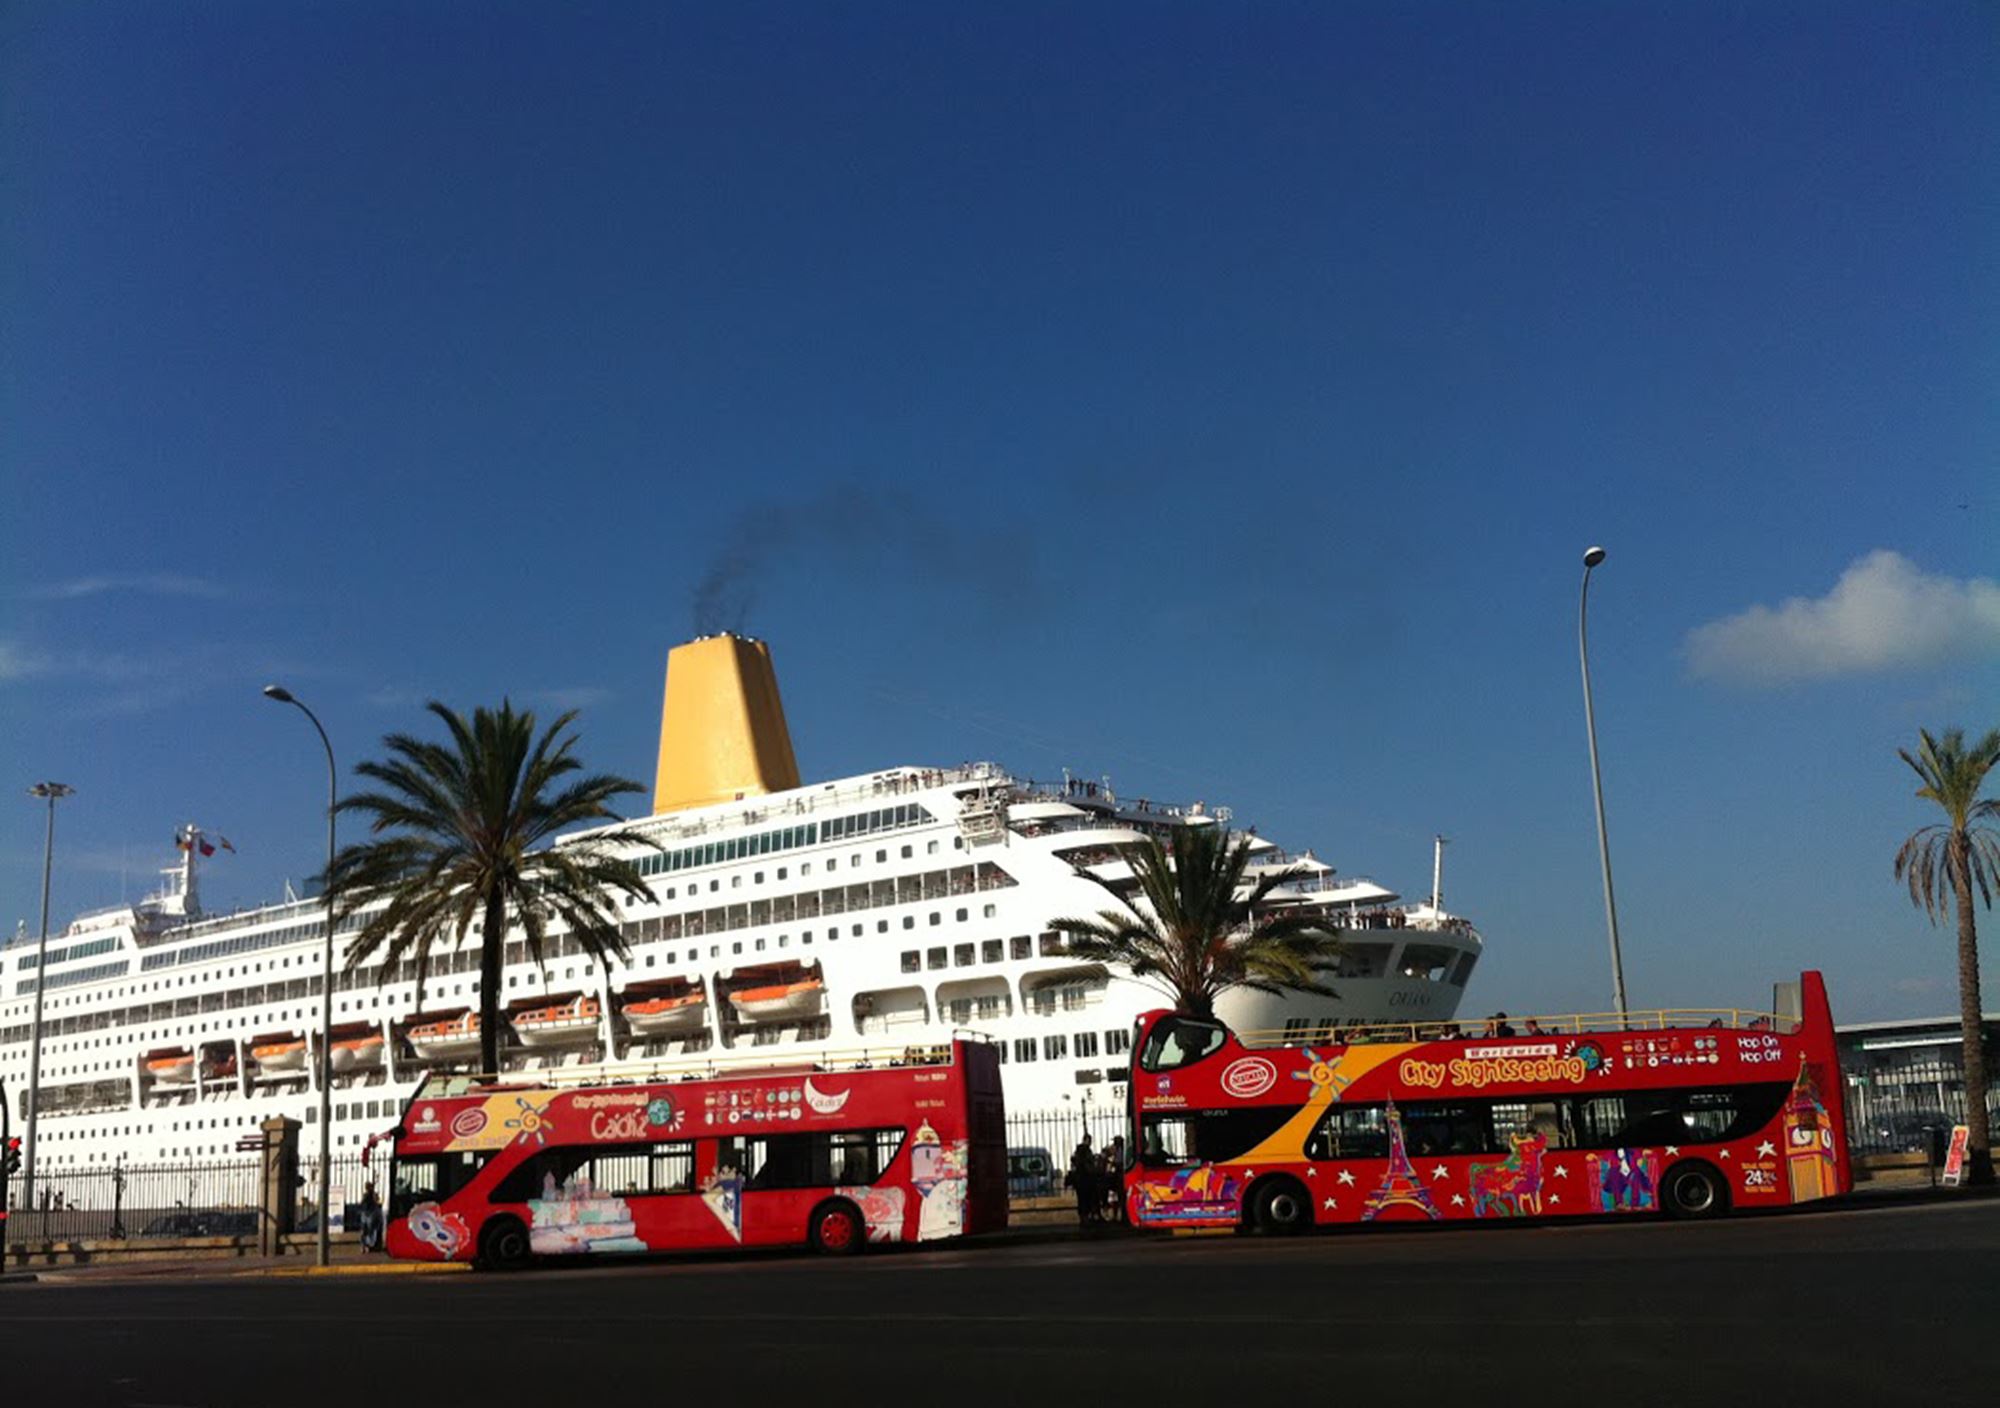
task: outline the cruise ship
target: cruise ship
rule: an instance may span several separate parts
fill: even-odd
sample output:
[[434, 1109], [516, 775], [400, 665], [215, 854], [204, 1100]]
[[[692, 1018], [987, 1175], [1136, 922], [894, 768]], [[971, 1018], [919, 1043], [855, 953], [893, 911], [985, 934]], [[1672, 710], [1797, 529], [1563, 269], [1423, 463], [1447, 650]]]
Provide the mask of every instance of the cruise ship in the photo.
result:
[[[669, 652], [652, 815], [604, 830], [647, 838], [629, 849], [648, 879], [649, 901], [616, 900], [630, 959], [605, 966], [558, 933], [537, 965], [518, 932], [508, 935], [501, 998], [503, 1063], [509, 1071], [633, 1063], [805, 1062], [824, 1053], [930, 1045], [968, 1028], [1000, 1044], [1011, 1113], [1121, 1107], [1134, 1018], [1163, 1003], [1156, 989], [1068, 954], [1052, 920], [1097, 913], [1112, 902], [1100, 882], [1136, 889], [1119, 848], [1179, 823], [1232, 827], [1229, 811], [1116, 794], [1107, 782], [1070, 777], [1044, 784], [984, 763], [945, 768], [902, 766], [810, 786], [800, 782], [769, 652], [762, 642], [726, 633], [689, 642]], [[45, 947], [17, 942], [0, 951], [0, 1074], [19, 1130], [26, 1112], [33, 994], [45, 982], [37, 1162], [45, 1171], [236, 1157], [237, 1143], [274, 1114], [316, 1120], [324, 926], [320, 901], [305, 899], [221, 915], [200, 906], [200, 830], [187, 827], [181, 857], [152, 899], [81, 915]], [[1483, 946], [1475, 927], [1431, 901], [1420, 904], [1248, 832], [1253, 876], [1290, 871], [1266, 903], [1321, 912], [1348, 932], [1332, 997], [1229, 993], [1219, 1011], [1236, 1028], [1305, 1031], [1348, 1022], [1451, 1019]], [[351, 1155], [388, 1127], [426, 1071], [473, 1068], [479, 1051], [477, 930], [459, 951], [437, 951], [420, 992], [412, 962], [338, 972], [331, 1016], [332, 1148]]]

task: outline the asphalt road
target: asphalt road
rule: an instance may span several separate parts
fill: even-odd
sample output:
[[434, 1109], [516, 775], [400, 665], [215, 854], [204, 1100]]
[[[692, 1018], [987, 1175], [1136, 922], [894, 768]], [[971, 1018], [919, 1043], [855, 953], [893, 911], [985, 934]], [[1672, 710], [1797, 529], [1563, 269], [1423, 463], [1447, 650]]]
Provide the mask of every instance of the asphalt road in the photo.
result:
[[1363, 1231], [1286, 1240], [1126, 1238], [877, 1253], [842, 1261], [771, 1255], [566, 1268], [513, 1275], [124, 1281], [105, 1276], [0, 1287], [0, 1403], [217, 1408], [392, 1402], [583, 1405], [601, 1403], [874, 1404], [1133, 1402], [1248, 1404], [1273, 1394], [1279, 1402], [1642, 1404], [1929, 1404], [1989, 1401], [2000, 1372], [1994, 1329], [2000, 1296], [2000, 1201], [1832, 1210], [1720, 1222]]

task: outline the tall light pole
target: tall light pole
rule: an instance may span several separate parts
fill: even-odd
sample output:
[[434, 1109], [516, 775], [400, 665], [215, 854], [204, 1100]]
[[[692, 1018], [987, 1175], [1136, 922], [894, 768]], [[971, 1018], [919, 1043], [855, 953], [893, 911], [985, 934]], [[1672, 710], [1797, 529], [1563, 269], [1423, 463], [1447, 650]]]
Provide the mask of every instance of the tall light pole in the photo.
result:
[[1587, 644], [1587, 604], [1591, 570], [1605, 560], [1607, 553], [1601, 546], [1591, 546], [1584, 555], [1584, 571], [1579, 610], [1579, 644], [1596, 817], [1611, 957], [1615, 1005], [1622, 1020], [1628, 1013], [1610, 860], [1591, 691]]
[[47, 973], [47, 952], [55, 801], [73, 795], [75, 789], [59, 782], [44, 781], [28, 789], [28, 795], [47, 800], [47, 818], [35, 998], [32, 1016], [28, 1106], [25, 1119], [25, 1145], [22, 1207], [31, 1211], [34, 1204], [38, 1145], [37, 1134], [41, 1040]]
[[329, 783], [327, 818], [327, 866], [322, 888], [325, 901], [325, 932], [323, 958], [323, 999], [318, 1070], [319, 1094], [317, 1265], [330, 1266], [331, 1118], [331, 1039], [334, 992], [333, 970], [335, 919], [331, 881], [335, 850], [335, 825], [337, 802], [337, 775], [334, 754], [325, 730], [312, 710], [283, 687], [274, 684], [264, 687], [263, 694], [274, 701], [297, 707], [311, 721], [325, 748]]

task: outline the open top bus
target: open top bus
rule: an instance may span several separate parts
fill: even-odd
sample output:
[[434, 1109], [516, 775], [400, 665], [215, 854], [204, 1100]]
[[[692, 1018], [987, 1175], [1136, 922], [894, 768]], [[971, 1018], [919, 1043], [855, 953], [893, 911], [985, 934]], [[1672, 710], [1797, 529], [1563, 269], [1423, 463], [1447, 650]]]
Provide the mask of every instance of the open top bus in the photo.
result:
[[542, 1256], [796, 1245], [845, 1254], [868, 1243], [920, 1242], [1004, 1228], [1008, 1214], [1005, 1128], [997, 1048], [975, 1038], [945, 1044], [849, 1052], [786, 1065], [717, 1062], [583, 1067], [500, 1078], [433, 1074], [411, 1095], [396, 1133], [386, 1249], [396, 1257], [506, 1266]]
[[1477, 1037], [1437, 1023], [1235, 1034], [1218, 1022], [1158, 1011], [1139, 1021], [1129, 1097], [1134, 1155], [1124, 1188], [1132, 1223], [1142, 1226], [1238, 1226], [1275, 1234], [1323, 1224], [1661, 1213], [1689, 1218], [1808, 1202], [1851, 1191], [1840, 1078], [1825, 987], [1818, 972], [1779, 986], [1773, 1011], [1681, 1010], [1495, 1020]]

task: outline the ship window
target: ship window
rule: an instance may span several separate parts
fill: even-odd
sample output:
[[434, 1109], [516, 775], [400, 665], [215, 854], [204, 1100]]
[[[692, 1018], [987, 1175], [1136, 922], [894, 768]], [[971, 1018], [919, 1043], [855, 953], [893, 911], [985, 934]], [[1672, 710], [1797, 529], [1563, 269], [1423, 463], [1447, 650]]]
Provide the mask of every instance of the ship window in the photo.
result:
[[740, 954], [742, 951], [742, 945], [741, 941], [732, 942], [732, 954]]
[[1014, 1041], [1014, 1056], [1016, 1061], [1024, 1063], [1036, 1061], [1037, 1057], [1037, 1047], [1033, 1038], [1019, 1038]]
[[1001, 940], [995, 939], [982, 941], [981, 948], [981, 962], [998, 962], [1003, 960], [1003, 944]]
[[913, 846], [905, 844], [900, 849], [901, 858], [908, 859], [913, 857]]
[[[861, 936], [863, 932], [863, 928], [861, 924], [857, 923], [851, 926], [851, 932], [852, 936], [857, 937]], [[882, 927], [886, 930], [886, 923]]]
[[760, 938], [755, 941], [755, 950], [760, 952], [766, 950], [766, 941]]
[[908, 973], [921, 971], [920, 952], [913, 950], [903, 952], [901, 956], [901, 971]]
[[967, 921], [968, 917], [968, 910], [964, 908], [960, 908], [955, 911], [955, 921], [962, 923]]
[[1092, 1058], [1098, 1055], [1098, 1040], [1096, 1032], [1081, 1032], [1076, 1035], [1076, 1055], [1081, 1058]]
[[906, 931], [915, 928], [915, 921], [914, 916], [904, 915], [902, 922], [902, 926]]
[[877, 920], [877, 933], [887, 933], [889, 926], [887, 919]]
[[1031, 956], [1032, 946], [1032, 939], [1027, 935], [1014, 936], [1010, 941], [1011, 954], [1014, 959], [1025, 959]]
[[942, 917], [940, 913], [934, 911], [929, 914], [928, 919], [929, 925], [935, 927], [940, 925], [942, 921]]
[[947, 963], [947, 951], [945, 947], [940, 946], [929, 949], [927, 955], [927, 966], [932, 969], [940, 969], [945, 967]]
[[926, 854], [937, 854], [939, 849], [939, 844], [937, 840], [933, 839], [927, 843]]
[[1068, 1039], [1066, 1035], [1056, 1034], [1043, 1037], [1043, 1053], [1046, 1059], [1053, 1060], [1063, 1059], [1068, 1053]]
[[776, 875], [777, 879], [782, 881], [788, 878], [788, 868], [782, 866], [777, 868]]
[[954, 946], [954, 966], [970, 966], [974, 961], [975, 946], [969, 943], [962, 943]]

